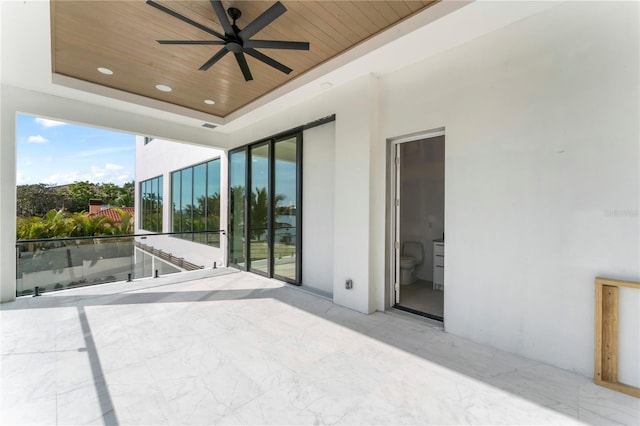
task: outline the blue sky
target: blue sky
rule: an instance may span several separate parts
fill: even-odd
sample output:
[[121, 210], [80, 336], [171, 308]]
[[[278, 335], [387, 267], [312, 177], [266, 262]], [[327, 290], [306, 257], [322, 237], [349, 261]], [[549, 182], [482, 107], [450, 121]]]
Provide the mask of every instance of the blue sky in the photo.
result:
[[82, 126], [25, 115], [18, 115], [17, 122], [17, 185], [26, 184], [42, 183], [54, 185], [61, 185], [85, 180], [96, 183], [113, 183], [118, 185], [135, 180], [135, 136], [91, 127]]

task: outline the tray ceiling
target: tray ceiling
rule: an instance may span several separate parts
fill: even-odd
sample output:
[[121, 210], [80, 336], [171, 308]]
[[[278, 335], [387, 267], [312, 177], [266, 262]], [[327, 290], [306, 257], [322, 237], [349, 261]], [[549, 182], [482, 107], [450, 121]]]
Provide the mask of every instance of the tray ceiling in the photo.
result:
[[[247, 55], [246, 59], [254, 79], [246, 82], [233, 54], [228, 54], [206, 71], [198, 70], [204, 63], [223, 47], [212, 45], [161, 45], [156, 40], [219, 40], [213, 36], [142, 1], [88, 1], [52, 0], [51, 4], [52, 42], [52, 69], [55, 73], [211, 114], [224, 117], [311, 69], [432, 4], [435, 1], [282, 1], [287, 11], [251, 39], [268, 40], [307, 41], [311, 45], [309, 51], [264, 49], [255, 49], [294, 70], [287, 75]], [[209, 1], [179, 1], [157, 0], [158, 4], [219, 33], [224, 33]], [[275, 3], [271, 1], [223, 1], [224, 8], [236, 7], [243, 13], [236, 23], [241, 30]], [[112, 75], [104, 75], [97, 71], [100, 66], [114, 71]], [[165, 85], [172, 88], [172, 92], [160, 92], [155, 85]], [[215, 101], [213, 105], [205, 104], [205, 100]]]

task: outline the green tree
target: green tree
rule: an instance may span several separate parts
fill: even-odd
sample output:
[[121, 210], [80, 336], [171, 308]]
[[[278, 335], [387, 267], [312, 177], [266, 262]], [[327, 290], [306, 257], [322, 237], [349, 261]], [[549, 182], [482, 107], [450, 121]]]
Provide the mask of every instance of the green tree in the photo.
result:
[[51, 210], [44, 216], [43, 221], [48, 230], [49, 238], [62, 237], [66, 237], [70, 236], [70, 232], [72, 228], [72, 224], [70, 223], [69, 216], [66, 212], [61, 209], [59, 210]]
[[78, 212], [87, 211], [90, 198], [101, 199], [104, 203], [122, 207], [134, 207], [134, 190], [135, 186], [133, 182], [125, 183], [122, 187], [109, 183], [99, 185], [84, 181], [58, 187], [47, 185], [42, 183], [17, 186], [16, 208], [18, 217], [44, 216], [51, 210], [65, 210], [71, 212]]
[[135, 197], [134, 186], [133, 182], [129, 183], [125, 183], [122, 188], [119, 189], [119, 193], [112, 203], [114, 206], [121, 207], [133, 207], [135, 203]]
[[108, 235], [128, 235], [133, 233], [134, 221], [133, 215], [126, 213], [121, 209], [115, 209], [119, 216], [119, 220], [115, 221], [106, 216], [89, 216], [84, 213], [69, 213], [62, 210], [52, 210], [43, 217], [22, 218], [18, 220], [16, 236], [17, 240], [72, 237]]
[[114, 209], [119, 216], [119, 221], [112, 222], [112, 235], [126, 235], [134, 233], [134, 215], [126, 212], [120, 208], [116, 208]]
[[103, 204], [113, 205], [118, 198], [123, 192], [123, 188], [120, 187], [112, 183], [104, 183], [96, 186], [96, 192], [97, 198], [102, 200]]
[[76, 237], [85, 236], [112, 235], [114, 229], [113, 226], [113, 222], [109, 217], [100, 215], [92, 216], [88, 216], [82, 213], [75, 213], [70, 216], [68, 226], [68, 236]]
[[69, 205], [66, 206], [68, 211], [73, 212], [88, 211], [89, 200], [95, 198], [100, 198], [97, 187], [96, 185], [87, 181], [82, 181], [80, 182], [76, 182], [69, 185], [67, 190], [69, 197]]
[[34, 239], [49, 238], [49, 234], [47, 229], [41, 217], [32, 217], [28, 218], [19, 218], [17, 222], [17, 235], [16, 233], [17, 240], [26, 239]]
[[17, 216], [21, 217], [42, 216], [52, 209], [59, 209], [63, 207], [62, 197], [56, 188], [42, 183], [36, 184], [20, 185], [16, 187], [16, 198]]
[[19, 220], [17, 224], [17, 239], [33, 239], [46, 238], [65, 237], [70, 236], [70, 232], [72, 228], [68, 214], [62, 210], [51, 210], [41, 218], [35, 217]]

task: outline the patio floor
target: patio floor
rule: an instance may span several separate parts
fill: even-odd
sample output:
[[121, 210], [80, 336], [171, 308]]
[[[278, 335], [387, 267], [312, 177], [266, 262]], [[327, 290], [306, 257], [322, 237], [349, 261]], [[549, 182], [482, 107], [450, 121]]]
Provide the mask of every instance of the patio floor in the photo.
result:
[[588, 378], [452, 336], [420, 319], [398, 313], [361, 314], [335, 305], [325, 299], [255, 275], [226, 269], [193, 272], [130, 283], [119, 283], [63, 291], [36, 298], [26, 297], [1, 305], [1, 424], [402, 424], [640, 424], [640, 400], [594, 385]]

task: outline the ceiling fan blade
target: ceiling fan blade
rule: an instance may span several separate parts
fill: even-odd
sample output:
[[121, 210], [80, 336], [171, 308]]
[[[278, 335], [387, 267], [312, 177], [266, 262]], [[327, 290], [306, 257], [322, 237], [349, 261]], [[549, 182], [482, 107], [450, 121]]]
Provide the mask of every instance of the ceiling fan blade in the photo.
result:
[[225, 35], [230, 37], [236, 35], [227, 17], [227, 15], [223, 5], [222, 4], [221, 0], [209, 0], [217, 17], [225, 33]]
[[225, 55], [229, 52], [226, 48], [222, 48], [220, 51], [213, 56], [205, 63], [198, 69], [201, 70], [207, 70], [213, 65], [217, 62]]
[[210, 29], [201, 24], [190, 19], [152, 0], [147, 0], [146, 3], [161, 11], [162, 11], [176, 18], [197, 28], [221, 39], [226, 41], [226, 37], [213, 30]]
[[307, 42], [286, 41], [266, 40], [248, 40], [243, 43], [245, 48], [254, 48], [277, 49], [304, 50], [309, 50], [309, 43]]
[[261, 61], [286, 74], [289, 74], [292, 70], [283, 64], [251, 48], [246, 48], [245, 53]]
[[158, 44], [177, 45], [224, 45], [226, 41], [218, 40], [157, 40]]
[[268, 25], [281, 15], [287, 10], [281, 2], [278, 1], [254, 20], [238, 33], [238, 35], [243, 41], [247, 41], [251, 37]]
[[253, 80], [253, 78], [245, 58], [242, 52], [235, 52], [234, 54], [242, 72], [246, 82], [247, 81]]

